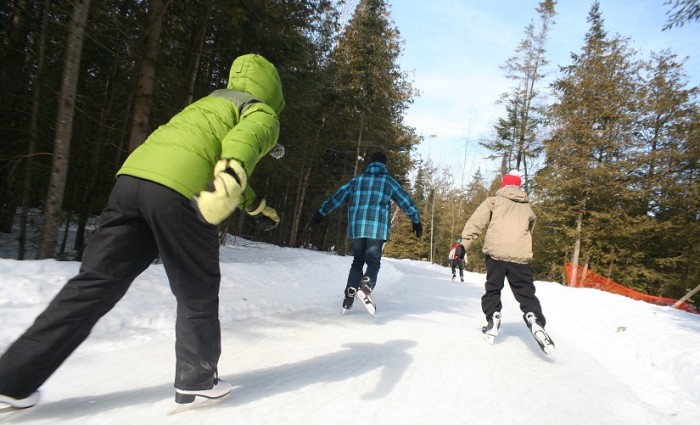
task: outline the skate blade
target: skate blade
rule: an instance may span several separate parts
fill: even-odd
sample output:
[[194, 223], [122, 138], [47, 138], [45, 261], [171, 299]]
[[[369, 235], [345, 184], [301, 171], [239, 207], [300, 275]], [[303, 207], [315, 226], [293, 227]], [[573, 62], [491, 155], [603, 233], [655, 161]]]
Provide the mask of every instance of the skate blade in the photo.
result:
[[197, 396], [194, 402], [186, 404], [180, 404], [174, 409], [168, 412], [167, 411], [167, 416], [170, 416], [183, 413], [184, 412], [197, 409], [204, 408], [217, 404], [225, 400], [230, 397], [230, 393], [225, 395], [217, 398], [208, 398]]
[[554, 356], [555, 351], [555, 347], [544, 331], [538, 330], [534, 332], [534, 336], [540, 347], [544, 353], [550, 356]]
[[376, 311], [376, 307], [371, 298], [366, 294], [363, 291], [359, 290], [356, 295], [356, 298], [359, 298], [362, 303], [366, 309], [368, 313], [372, 316], [374, 316]]

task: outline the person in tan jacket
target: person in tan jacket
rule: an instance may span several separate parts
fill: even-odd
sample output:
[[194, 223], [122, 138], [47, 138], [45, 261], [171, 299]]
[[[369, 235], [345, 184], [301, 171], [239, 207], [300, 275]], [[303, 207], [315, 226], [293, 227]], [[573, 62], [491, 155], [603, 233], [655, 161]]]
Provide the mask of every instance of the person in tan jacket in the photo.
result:
[[487, 198], [475, 211], [467, 221], [462, 233], [462, 245], [467, 249], [476, 238], [486, 229], [483, 251], [486, 257], [486, 273], [485, 294], [481, 297], [482, 309], [486, 317], [487, 325], [483, 327], [482, 332], [495, 337], [500, 326], [502, 304], [501, 294], [506, 276], [523, 313], [523, 318], [530, 329], [533, 321], [543, 328], [547, 322], [538, 299], [535, 294], [535, 288], [530, 264], [533, 258], [532, 245], [532, 234], [535, 224], [536, 216], [531, 208], [527, 193], [520, 189], [521, 180], [516, 169], [503, 176], [501, 189], [497, 191], [495, 196]]

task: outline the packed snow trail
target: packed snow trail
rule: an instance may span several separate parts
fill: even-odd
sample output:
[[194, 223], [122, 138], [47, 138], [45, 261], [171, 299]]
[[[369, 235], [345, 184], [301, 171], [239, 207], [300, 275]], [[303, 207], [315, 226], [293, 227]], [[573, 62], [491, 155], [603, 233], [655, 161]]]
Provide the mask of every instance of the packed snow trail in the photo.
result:
[[[503, 322], [494, 346], [484, 342], [480, 328], [485, 323], [480, 307], [484, 275], [465, 273], [465, 283], [451, 282], [449, 269], [420, 262], [385, 259], [373, 295], [379, 309], [376, 317], [369, 316], [359, 304], [345, 315], [340, 314], [343, 289], [350, 258], [332, 256], [300, 250], [263, 248], [237, 252], [238, 263], [222, 263], [222, 356], [219, 366], [221, 377], [234, 385], [230, 398], [216, 405], [171, 416], [165, 416], [174, 407], [172, 381], [174, 359], [172, 334], [159, 323], [145, 323], [160, 308], [169, 317], [173, 302], [161, 269], [153, 266], [120, 304], [96, 328], [94, 334], [43, 387], [44, 401], [32, 410], [0, 415], [0, 422], [30, 424], [187, 424], [226, 420], [251, 424], [443, 424], [522, 424], [559, 425], [563, 423], [600, 425], [691, 424], [699, 415], [698, 403], [677, 397], [684, 391], [674, 386], [665, 373], [637, 361], [609, 356], [612, 364], [628, 362], [645, 382], [641, 394], [634, 387], [634, 376], [620, 378], [608, 364], [603, 363], [579, 330], [570, 327], [571, 305], [555, 305], [565, 287], [538, 282], [538, 292], [548, 319], [547, 329], [558, 344], [555, 360], [545, 355], [534, 341], [508, 288], [504, 290]], [[162, 294], [163, 300], [147, 300], [150, 311], [143, 312], [144, 298]], [[129, 315], [141, 326], [120, 323]], [[598, 325], [593, 317], [586, 322], [593, 327]], [[334, 270], [335, 277], [328, 278], [327, 268]]]

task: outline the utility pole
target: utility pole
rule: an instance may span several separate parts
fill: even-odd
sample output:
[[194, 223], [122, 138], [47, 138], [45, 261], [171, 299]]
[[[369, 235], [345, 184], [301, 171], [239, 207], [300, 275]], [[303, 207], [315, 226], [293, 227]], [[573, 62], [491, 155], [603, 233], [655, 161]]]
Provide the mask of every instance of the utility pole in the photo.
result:
[[431, 199], [431, 224], [430, 247], [430, 256], [429, 256], [431, 265], [433, 262], [433, 246], [434, 224], [434, 217], [435, 195], [435, 190], [431, 189], [430, 193]]

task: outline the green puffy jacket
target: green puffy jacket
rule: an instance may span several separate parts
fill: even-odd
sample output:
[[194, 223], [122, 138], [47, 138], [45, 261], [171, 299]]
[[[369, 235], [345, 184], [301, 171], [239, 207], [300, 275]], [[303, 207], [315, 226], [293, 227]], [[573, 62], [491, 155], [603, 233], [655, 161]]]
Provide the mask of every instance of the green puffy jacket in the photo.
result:
[[[217, 161], [222, 158], [239, 160], [250, 177], [258, 161], [276, 145], [279, 135], [279, 115], [285, 104], [279, 75], [274, 66], [260, 55], [250, 54], [238, 57], [232, 64], [227, 88], [218, 90], [188, 106], [151, 134], [146, 141], [131, 153], [116, 175], [124, 174], [156, 182], [172, 189], [189, 199], [203, 190], [213, 178], [213, 170]], [[253, 189], [247, 186], [240, 206], [244, 209], [250, 206], [256, 196]]]

